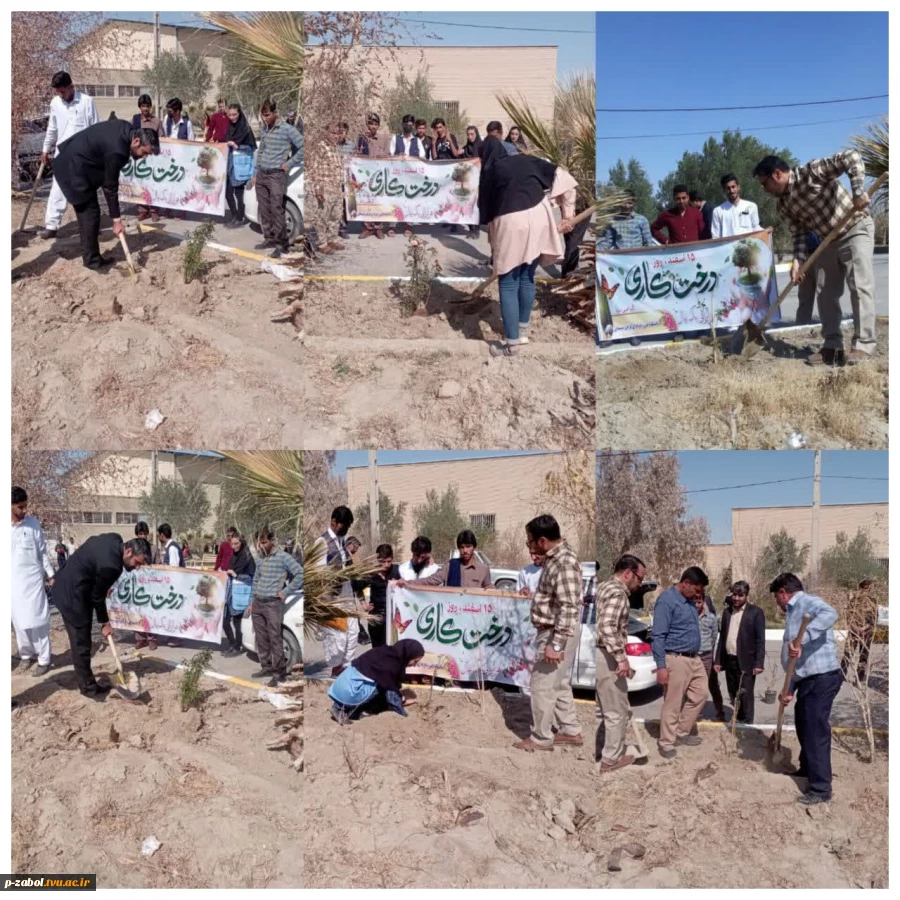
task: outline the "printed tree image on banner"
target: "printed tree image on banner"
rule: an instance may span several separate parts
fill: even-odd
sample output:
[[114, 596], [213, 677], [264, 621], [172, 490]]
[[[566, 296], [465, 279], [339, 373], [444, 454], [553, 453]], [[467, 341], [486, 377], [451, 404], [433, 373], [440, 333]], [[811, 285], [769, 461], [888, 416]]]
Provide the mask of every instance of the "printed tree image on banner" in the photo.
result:
[[479, 224], [478, 189], [481, 163], [477, 159], [428, 161], [406, 158], [371, 159], [364, 156], [351, 156], [345, 161], [344, 178], [347, 217], [349, 221], [370, 222], [402, 222], [426, 224], [450, 223], [459, 224]]
[[175, 567], [156, 566], [124, 571], [107, 595], [107, 606], [110, 622], [114, 628], [139, 631], [218, 644], [221, 640], [223, 612], [225, 608], [227, 577], [223, 572], [208, 572]]
[[[605, 341], [665, 334], [671, 332], [708, 330], [714, 320], [717, 327], [738, 327], [748, 320], [759, 323], [776, 300], [778, 292], [770, 229], [719, 240], [618, 251], [597, 251], [597, 322], [600, 340]], [[780, 320], [777, 313], [771, 321]]]
[[122, 171], [119, 184], [119, 198], [122, 203], [132, 203], [220, 216], [224, 216], [229, 147], [225, 144], [203, 143], [163, 139], [160, 142], [160, 154], [152, 155], [140, 160], [131, 159]]
[[419, 641], [427, 652], [422, 663], [409, 671], [462, 681], [483, 682], [488, 681], [525, 686], [529, 684], [536, 632], [530, 620], [530, 600], [512, 594], [489, 590], [462, 590], [455, 588], [400, 588], [391, 586], [389, 593], [387, 611], [389, 644], [407, 637]]

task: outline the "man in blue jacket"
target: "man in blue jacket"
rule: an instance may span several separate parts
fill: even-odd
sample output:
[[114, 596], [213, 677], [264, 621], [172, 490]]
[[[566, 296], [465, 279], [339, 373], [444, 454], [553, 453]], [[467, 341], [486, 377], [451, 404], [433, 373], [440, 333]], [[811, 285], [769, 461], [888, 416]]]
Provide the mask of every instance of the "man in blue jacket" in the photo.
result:
[[[808, 780], [808, 790], [798, 799], [802, 805], [809, 806], [832, 800], [831, 737], [830, 715], [833, 703], [843, 680], [834, 642], [833, 626], [837, 619], [837, 612], [820, 597], [806, 593], [801, 582], [793, 573], [782, 573], [770, 584], [769, 589], [785, 616], [781, 663], [786, 671], [791, 658], [797, 661], [787, 692], [779, 695], [780, 702], [786, 707], [797, 694], [794, 718], [800, 749], [799, 768], [788, 774]], [[805, 615], [811, 616], [801, 643], [796, 640], [800, 626]]]
[[693, 565], [684, 571], [678, 583], [664, 591], [657, 600], [653, 611], [652, 650], [656, 666], [657, 681], [665, 690], [660, 722], [659, 752], [666, 760], [676, 757], [676, 745], [698, 746], [703, 740], [691, 732], [708, 696], [708, 676], [700, 655], [701, 641], [700, 623], [694, 600], [702, 595], [709, 581], [702, 569]]

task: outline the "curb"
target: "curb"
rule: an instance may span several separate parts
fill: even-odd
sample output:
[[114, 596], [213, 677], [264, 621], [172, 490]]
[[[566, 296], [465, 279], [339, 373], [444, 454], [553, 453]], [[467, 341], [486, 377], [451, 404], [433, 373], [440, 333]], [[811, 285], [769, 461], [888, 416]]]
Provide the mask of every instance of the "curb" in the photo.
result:
[[[257, 691], [264, 686], [235, 676], [231, 676], [206, 668], [203, 672], [203, 676], [212, 678], [218, 680], [225, 681]], [[132, 658], [151, 661], [164, 664], [175, 670], [183, 670], [187, 668], [184, 663], [175, 663], [170, 660], [138, 652]]]

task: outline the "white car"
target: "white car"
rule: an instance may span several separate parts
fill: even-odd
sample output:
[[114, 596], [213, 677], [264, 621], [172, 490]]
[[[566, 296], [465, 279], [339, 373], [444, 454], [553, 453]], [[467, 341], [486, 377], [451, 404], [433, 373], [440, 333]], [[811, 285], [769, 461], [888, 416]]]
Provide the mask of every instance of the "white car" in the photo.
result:
[[[293, 243], [303, 232], [304, 186], [304, 175], [302, 166], [298, 166], [291, 169], [288, 174], [285, 203], [285, 216], [289, 243]], [[254, 188], [248, 185], [244, 194], [245, 212], [247, 219], [255, 224], [259, 224], [258, 204]]]
[[[500, 568], [493, 566], [489, 558], [482, 552], [476, 549], [475, 556], [489, 568], [493, 587], [498, 590], [516, 592], [518, 583], [518, 569]], [[581, 564], [584, 578], [586, 582], [593, 578], [596, 572], [596, 562], [587, 562]], [[458, 550], [453, 552], [452, 558], [458, 558], [459, 554]], [[584, 588], [587, 590], [587, 583]]]
[[[302, 586], [292, 592], [289, 585], [285, 603], [284, 618], [282, 628], [282, 636], [287, 672], [294, 665], [303, 662], [304, 608], [304, 596]], [[252, 621], [252, 617], [247, 617], [242, 620], [242, 638], [244, 646], [251, 651], [256, 652], [256, 644]]]

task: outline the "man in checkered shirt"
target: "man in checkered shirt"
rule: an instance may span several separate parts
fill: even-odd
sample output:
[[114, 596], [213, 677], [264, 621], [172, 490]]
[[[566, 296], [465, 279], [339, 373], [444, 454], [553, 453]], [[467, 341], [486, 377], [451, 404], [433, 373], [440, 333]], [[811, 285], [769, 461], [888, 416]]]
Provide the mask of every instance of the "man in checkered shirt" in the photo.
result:
[[634, 191], [624, 190], [624, 197], [619, 211], [597, 241], [597, 249], [602, 250], [622, 250], [650, 246], [654, 243], [651, 233], [648, 219], [642, 215], [634, 211], [635, 201]]
[[538, 750], [553, 750], [555, 745], [583, 745], [581, 726], [575, 709], [570, 677], [579, 640], [583, 577], [580, 564], [573, 550], [561, 537], [559, 525], [553, 516], [544, 513], [526, 524], [526, 542], [529, 550], [544, 556], [543, 570], [531, 603], [531, 621], [537, 631], [534, 646], [535, 655], [530, 680], [532, 723], [530, 736], [514, 744], [514, 748], [532, 752]]
[[631, 594], [640, 588], [645, 574], [645, 565], [636, 556], [625, 554], [615, 563], [613, 575], [598, 588], [596, 599], [596, 696], [598, 711], [598, 727], [597, 746], [602, 746], [600, 772], [605, 773], [630, 765], [635, 757], [625, 753], [627, 728], [631, 714], [628, 698], [627, 679], [635, 675], [626, 654]]
[[[869, 358], [875, 349], [875, 297], [873, 264], [874, 242], [874, 222], [867, 210], [870, 199], [864, 188], [865, 170], [860, 154], [851, 149], [829, 157], [815, 160], [793, 169], [778, 156], [767, 156], [755, 168], [753, 174], [766, 192], [778, 197], [777, 210], [779, 216], [790, 224], [794, 247], [791, 280], [797, 285], [800, 266], [808, 257], [807, 236], [811, 230], [823, 239], [849, 214], [855, 213], [839, 235], [818, 257], [817, 268], [822, 273], [823, 283], [818, 295], [818, 307], [824, 341], [822, 349], [807, 360], [810, 365], [827, 365], [854, 364]], [[841, 301], [845, 280], [850, 289], [854, 326], [853, 344], [849, 353], [845, 355], [841, 327]], [[852, 197], [838, 179], [846, 174], [851, 182]]]

